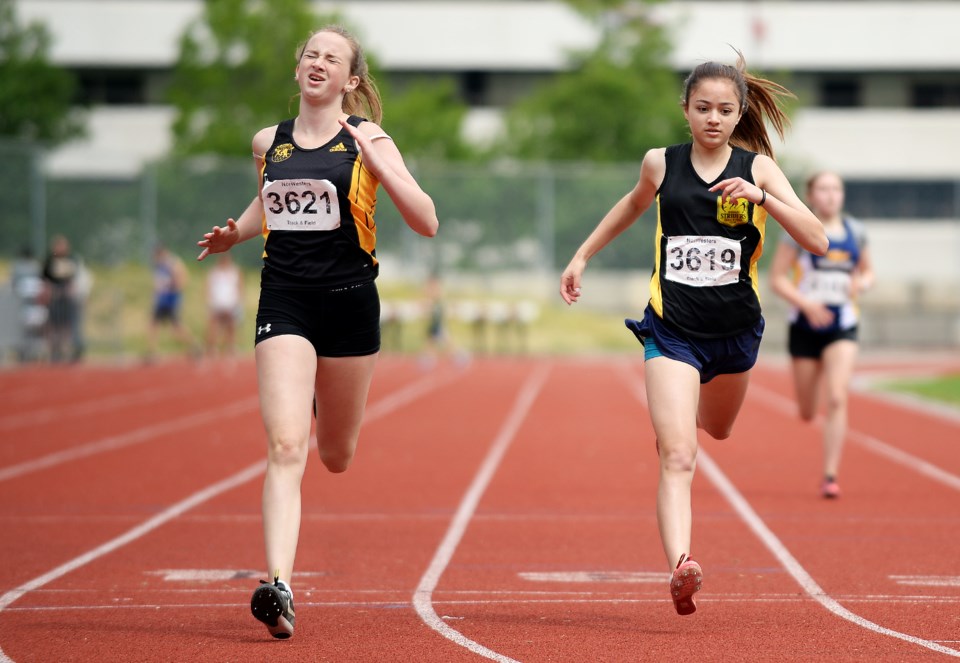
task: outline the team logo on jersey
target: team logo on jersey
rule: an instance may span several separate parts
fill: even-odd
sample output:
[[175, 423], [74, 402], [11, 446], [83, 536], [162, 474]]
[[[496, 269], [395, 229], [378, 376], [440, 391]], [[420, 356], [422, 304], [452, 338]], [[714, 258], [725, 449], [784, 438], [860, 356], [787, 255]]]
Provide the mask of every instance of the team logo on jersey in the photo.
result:
[[270, 160], [275, 163], [287, 160], [293, 154], [294, 146], [290, 143], [285, 143], [276, 146], [270, 157]]
[[341, 142], [336, 145], [330, 148], [328, 152], [346, 152], [347, 150], [346, 146]]
[[850, 251], [838, 248], [828, 249], [826, 254], [819, 260], [823, 262], [827, 262], [836, 267], [850, 269], [853, 267], [853, 258]]
[[744, 198], [732, 199], [728, 199], [727, 202], [723, 202], [722, 196], [717, 196], [717, 221], [723, 225], [731, 227], [745, 224], [749, 222], [748, 200]]

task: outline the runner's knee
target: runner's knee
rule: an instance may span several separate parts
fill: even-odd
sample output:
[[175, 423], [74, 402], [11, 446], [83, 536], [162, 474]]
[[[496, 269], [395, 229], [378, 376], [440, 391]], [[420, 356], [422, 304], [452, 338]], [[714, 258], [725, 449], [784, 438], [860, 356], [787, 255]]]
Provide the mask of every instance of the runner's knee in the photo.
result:
[[661, 443], [659, 450], [661, 467], [663, 471], [678, 473], [686, 473], [693, 472], [696, 456], [696, 448], [687, 445], [671, 448], [667, 448]]
[[336, 452], [320, 450], [320, 454], [321, 460], [329, 472], [334, 473], [341, 473], [346, 471], [349, 467], [353, 459], [353, 453]]
[[306, 440], [298, 436], [281, 433], [271, 437], [269, 442], [268, 457], [268, 462], [275, 465], [290, 466], [297, 465], [305, 463], [307, 454], [307, 445]]

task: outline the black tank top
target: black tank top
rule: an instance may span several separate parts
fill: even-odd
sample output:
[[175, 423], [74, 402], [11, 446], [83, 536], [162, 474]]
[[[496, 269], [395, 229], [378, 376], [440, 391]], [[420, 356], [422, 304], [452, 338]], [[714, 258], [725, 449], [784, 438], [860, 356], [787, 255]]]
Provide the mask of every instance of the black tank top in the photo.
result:
[[[363, 167], [363, 160], [352, 137], [344, 128], [326, 144], [314, 149], [304, 149], [297, 145], [293, 137], [294, 119], [288, 119], [278, 125], [273, 143], [265, 155], [262, 172], [263, 228], [264, 242], [261, 286], [306, 287], [334, 287], [373, 280], [377, 276], [375, 208], [378, 180]], [[365, 119], [350, 115], [349, 124], [356, 127]]]
[[712, 182], [704, 182], [695, 171], [691, 159], [692, 144], [668, 146], [664, 179], [657, 193], [658, 221], [655, 244], [656, 250], [651, 286], [651, 307], [666, 323], [693, 337], [716, 338], [734, 335], [752, 328], [759, 323], [761, 315], [758, 290], [757, 263], [761, 255], [767, 214], [765, 210], [743, 199], [722, 204], [719, 194], [707, 190], [719, 181], [738, 176], [753, 183], [752, 169], [755, 153], [735, 147], [723, 172]]

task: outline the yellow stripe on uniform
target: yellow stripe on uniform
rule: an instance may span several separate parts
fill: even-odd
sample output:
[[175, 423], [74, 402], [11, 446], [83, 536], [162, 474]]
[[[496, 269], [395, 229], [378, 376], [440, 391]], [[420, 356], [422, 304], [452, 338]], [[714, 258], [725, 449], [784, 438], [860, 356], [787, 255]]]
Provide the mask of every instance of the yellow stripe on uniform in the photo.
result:
[[373, 259], [375, 266], [378, 262], [373, 255], [376, 245], [376, 226], [375, 222], [376, 192], [380, 182], [362, 166], [362, 156], [358, 155], [354, 163], [350, 191], [348, 197], [351, 208], [351, 214], [355, 224], [360, 245]]
[[751, 257], [749, 274], [751, 279], [753, 290], [755, 291], [758, 301], [760, 301], [758, 266], [758, 262], [763, 253], [765, 237], [765, 227], [768, 214], [766, 209], [754, 204], [753, 211], [753, 224], [758, 230], [760, 234], [760, 239], [756, 249]]
[[657, 213], [657, 224], [654, 243], [655, 250], [654, 263], [654, 268], [650, 283], [650, 291], [651, 297], [650, 302], [657, 315], [662, 319], [663, 317], [663, 308], [662, 293], [660, 283], [661, 259], [661, 248], [662, 230], [660, 218], [660, 195], [656, 195]]

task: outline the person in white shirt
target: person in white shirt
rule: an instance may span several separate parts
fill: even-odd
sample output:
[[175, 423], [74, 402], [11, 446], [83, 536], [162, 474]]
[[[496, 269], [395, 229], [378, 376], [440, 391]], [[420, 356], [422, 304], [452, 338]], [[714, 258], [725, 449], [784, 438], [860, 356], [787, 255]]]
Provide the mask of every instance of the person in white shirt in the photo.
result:
[[206, 340], [207, 356], [214, 357], [221, 351], [228, 356], [234, 356], [236, 349], [236, 327], [242, 316], [243, 275], [232, 259], [229, 252], [220, 253], [217, 263], [207, 276], [207, 292], [208, 314]]

